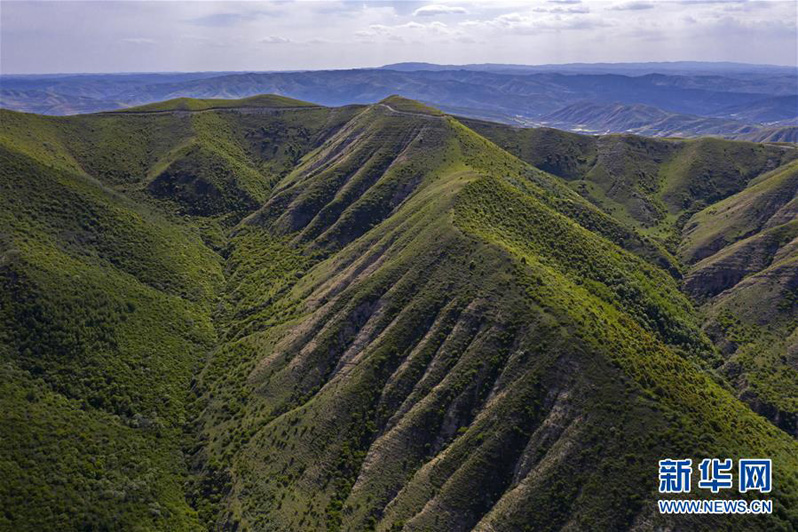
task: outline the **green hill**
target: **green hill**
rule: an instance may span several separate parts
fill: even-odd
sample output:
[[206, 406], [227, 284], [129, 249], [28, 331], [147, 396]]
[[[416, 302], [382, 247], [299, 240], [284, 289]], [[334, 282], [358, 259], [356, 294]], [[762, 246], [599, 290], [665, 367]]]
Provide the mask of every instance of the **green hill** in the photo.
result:
[[714, 139], [684, 140], [658, 140], [627, 136], [590, 137], [548, 129], [521, 129], [466, 119], [465, 123], [528, 162], [566, 179], [576, 191], [642, 234], [660, 241], [678, 257], [679, 271], [685, 275], [683, 290], [702, 306], [707, 318], [703, 326], [724, 355], [721, 370], [735, 387], [737, 395], [792, 435], [798, 434], [798, 415], [796, 382], [794, 294], [796, 287], [795, 252], [796, 150], [794, 146], [759, 145]]
[[656, 139], [626, 135], [586, 136], [547, 128], [531, 129], [517, 128], [493, 123], [464, 119], [465, 124], [528, 163], [567, 180], [570, 186], [608, 213], [644, 234], [656, 238], [675, 251], [681, 238], [681, 230], [689, 216], [710, 205], [742, 190], [757, 177], [798, 157], [798, 149], [789, 145], [768, 145], [708, 138], [690, 140], [674, 139]]
[[[601, 142], [623, 143], [624, 160], [663, 171], [657, 150], [682, 152], [674, 141], [595, 139], [554, 132], [518, 133], [505, 129], [486, 139], [491, 126], [467, 127], [462, 122], [412, 101], [392, 97], [369, 107], [254, 106], [246, 100], [219, 105], [187, 100], [136, 111], [54, 119], [2, 111], [0, 125], [3, 230], [0, 240], [3, 435], [0, 446], [2, 525], [8, 529], [457, 530], [789, 529], [798, 526], [798, 442], [737, 398], [731, 373], [722, 371], [726, 353], [676, 279], [682, 265], [626, 210], [623, 216], [580, 196], [586, 165], [591, 176], [605, 176]], [[673, 457], [772, 457], [775, 469], [773, 516], [661, 516], [655, 507], [657, 460]], [[740, 155], [737, 174], [722, 173], [714, 187], [667, 216], [697, 211], [703, 202], [745, 189], [745, 177], [791, 156], [780, 149], [728, 142], [692, 161]], [[675, 154], [664, 186], [645, 200], [667, 202], [695, 185]], [[546, 156], [521, 142], [528, 135], [547, 140]], [[791, 255], [786, 228], [774, 238]], [[631, 186], [643, 187], [647, 170]], [[772, 386], [773, 397], [791, 389]], [[677, 224], [662, 230], [675, 236]]]
[[793, 435], [798, 436], [798, 335], [798, 178], [798, 165], [793, 162], [758, 178], [744, 190], [696, 214], [687, 223], [681, 250], [686, 260], [694, 262], [686, 276], [685, 289], [707, 306], [709, 318], [705, 327], [728, 355], [724, 370], [748, 402]]
[[313, 107], [321, 107], [310, 103], [278, 95], [258, 95], [252, 97], [235, 100], [225, 99], [206, 99], [180, 98], [114, 111], [112, 113], [136, 113], [182, 111], [198, 111], [253, 108], [272, 109], [283, 109]]

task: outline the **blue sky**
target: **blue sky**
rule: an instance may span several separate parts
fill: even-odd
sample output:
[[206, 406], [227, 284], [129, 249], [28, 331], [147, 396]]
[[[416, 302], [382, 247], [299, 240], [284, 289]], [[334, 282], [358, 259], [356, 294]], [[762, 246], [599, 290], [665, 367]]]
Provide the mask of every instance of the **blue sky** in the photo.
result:
[[256, 70], [283, 70], [366, 67], [404, 61], [423, 61], [454, 64], [490, 62], [526, 64], [689, 60], [728, 61], [790, 65], [798, 65], [798, 3], [794, 0], [495, 0], [490, 2], [420, 1], [365, 2], [331, 0], [325, 1], [222, 2], [202, 1], [49, 1], [3, 0], [0, 6], [0, 73], [29, 73]]

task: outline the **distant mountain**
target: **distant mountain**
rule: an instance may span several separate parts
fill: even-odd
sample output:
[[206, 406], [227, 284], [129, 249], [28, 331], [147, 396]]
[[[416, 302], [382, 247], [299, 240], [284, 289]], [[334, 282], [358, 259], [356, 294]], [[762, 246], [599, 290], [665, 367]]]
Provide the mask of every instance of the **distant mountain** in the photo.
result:
[[742, 105], [725, 108], [714, 113], [718, 116], [723, 116], [750, 123], [774, 123], [784, 121], [795, 121], [798, 125], [798, 94], [779, 96], [767, 98]]
[[25, 89], [0, 89], [0, 102], [7, 108], [25, 112], [49, 115], [67, 115], [89, 113], [122, 107], [122, 104], [85, 96], [55, 93], [49, 90]]
[[740, 140], [748, 140], [756, 142], [781, 142], [798, 143], [798, 126], [782, 126], [784, 127], [766, 128], [744, 135], [740, 136]]
[[639, 129], [666, 119], [675, 115], [654, 107], [637, 104], [630, 105], [618, 104], [599, 104], [591, 102], [579, 102], [546, 115], [540, 118], [541, 124], [562, 129], [576, 129], [594, 132], [624, 132]]
[[655, 107], [638, 104], [603, 104], [590, 101], [578, 102], [538, 118], [535, 122], [540, 125], [578, 132], [603, 134], [610, 133], [628, 133], [656, 137], [682, 137], [717, 136], [734, 139], [779, 142], [795, 142], [792, 132], [795, 126], [779, 125], [798, 123], [798, 96], [779, 96], [756, 101], [748, 104], [732, 106], [712, 114], [717, 116], [700, 116], [668, 112]]
[[[379, 69], [280, 72], [92, 75], [78, 76], [0, 76], [0, 107], [54, 115], [112, 110], [178, 98], [246, 98], [267, 92], [332, 106], [375, 103], [395, 93], [424, 102], [454, 114], [524, 125], [539, 123], [542, 118], [561, 111], [562, 127], [573, 128], [577, 124], [594, 124], [587, 128], [599, 131], [633, 131], [650, 136], [712, 134], [728, 137], [750, 132], [745, 126], [759, 127], [761, 123], [793, 119], [798, 72], [782, 67], [708, 64], [703, 71], [700, 64], [557, 65], [538, 67], [511, 65], [468, 65], [461, 67], [419, 64], [392, 65]], [[585, 110], [592, 117], [578, 117], [578, 105], [586, 102], [594, 106], [624, 105], [631, 106], [624, 117], [612, 117], [612, 126], [603, 125], [595, 110]], [[639, 121], [651, 113], [649, 123]]]
[[547, 72], [560, 72], [590, 74], [612, 73], [626, 75], [643, 75], [657, 73], [677, 74], [722, 75], [746, 74], [795, 75], [797, 68], [788, 66], [725, 62], [674, 61], [676, 62], [613, 63], [575, 63], [536, 65], [496, 64], [488, 63], [482, 64], [444, 65], [421, 62], [407, 62], [384, 65], [382, 69], [401, 71], [413, 71], [468, 70], [477, 71], [526, 73]]
[[610, 133], [628, 133], [656, 137], [680, 137], [721, 136], [731, 138], [758, 132], [760, 128], [739, 121], [672, 113], [654, 107], [642, 105], [606, 104], [598, 104], [590, 102], [579, 102], [542, 117], [538, 120], [539, 125], [579, 132], [603, 134]]
[[714, 112], [725, 106], [738, 105], [762, 99], [761, 93], [723, 92], [700, 88], [683, 88], [664, 85], [660, 77], [631, 77], [616, 75], [568, 75], [556, 73], [517, 75], [465, 71], [403, 72], [380, 70], [348, 70], [292, 73], [240, 74], [184, 82], [142, 86], [119, 93], [116, 98], [136, 103], [179, 97], [245, 97], [262, 93], [276, 93], [329, 105], [340, 105], [352, 103], [374, 103], [392, 94], [398, 93], [440, 106], [500, 112], [509, 117], [537, 117], [579, 100], [634, 102], [657, 106], [675, 112]]

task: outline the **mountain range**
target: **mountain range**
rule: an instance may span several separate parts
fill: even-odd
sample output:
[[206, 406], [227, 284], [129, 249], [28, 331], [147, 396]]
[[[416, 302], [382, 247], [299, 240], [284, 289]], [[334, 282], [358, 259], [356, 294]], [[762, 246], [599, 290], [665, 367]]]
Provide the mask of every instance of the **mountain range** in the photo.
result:
[[508, 65], [434, 65], [423, 63], [403, 63], [372, 69], [278, 72], [240, 72], [153, 74], [107, 74], [26, 76], [0, 75], [0, 107], [42, 114], [60, 115], [113, 110], [182, 97], [199, 98], [243, 98], [265, 93], [278, 94], [331, 106], [374, 103], [396, 93], [458, 115], [526, 126], [550, 125], [563, 129], [598, 133], [615, 132], [657, 136], [691, 137], [709, 135], [727, 138], [767, 137], [782, 138], [784, 133], [771, 134], [771, 130], [798, 125], [798, 69], [787, 67], [725, 63], [680, 63], [579, 64], [538, 66]]
[[[789, 530], [798, 527], [798, 151], [795, 146], [710, 139], [659, 139], [630, 135], [592, 136], [461, 118], [412, 100], [391, 95], [375, 103], [335, 107], [261, 94], [242, 100], [177, 99], [114, 112], [56, 117], [0, 110], [0, 373], [0, 476], [0, 526], [12, 530], [140, 529], [145, 530]], [[664, 515], [656, 511], [658, 461], [668, 457], [773, 458], [773, 515]], [[234, 80], [253, 90], [267, 74], [234, 75]], [[316, 74], [273, 75], [310, 88]], [[740, 103], [751, 96], [739, 92], [716, 105]], [[187, 80], [199, 91], [220, 79]], [[173, 91], [171, 80], [149, 94]], [[722, 492], [712, 498], [756, 497]], [[694, 487], [688, 498], [708, 496]], [[327, 98], [340, 98], [330, 83]]]

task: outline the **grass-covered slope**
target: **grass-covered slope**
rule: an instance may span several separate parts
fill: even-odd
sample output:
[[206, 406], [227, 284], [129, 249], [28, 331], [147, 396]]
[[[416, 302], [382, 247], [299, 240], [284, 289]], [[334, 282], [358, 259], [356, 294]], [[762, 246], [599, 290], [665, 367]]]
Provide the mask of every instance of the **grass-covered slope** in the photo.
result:
[[182, 111], [201, 111], [231, 109], [271, 108], [275, 109], [320, 107], [308, 102], [277, 95], [258, 95], [247, 98], [239, 99], [210, 99], [178, 98], [156, 103], [133, 107], [113, 112], [118, 113], [136, 113]]
[[[162, 105], [164, 112], [112, 113], [62, 118], [54, 118], [1, 111], [3, 125], [2, 138], [11, 147], [26, 150], [42, 161], [99, 177], [107, 184], [129, 193], [143, 191], [174, 204], [172, 210], [201, 215], [242, 215], [265, 201], [272, 186], [292, 169], [300, 158], [360, 110], [356, 107], [330, 109], [307, 104], [286, 106], [281, 97], [258, 97], [241, 101], [246, 107], [229, 109], [229, 101], [218, 110], [182, 112], [179, 105]], [[207, 101], [188, 100], [192, 107], [208, 108]], [[254, 108], [249, 100], [261, 103]]]
[[[59, 118], [3, 112], [0, 130], [3, 230], [0, 234], [2, 419], [3, 526], [14, 529], [466, 530], [783, 529], [798, 527], [798, 442], [752, 411], [711, 368], [723, 362], [689, 299], [679, 291], [677, 259], [654, 241], [592, 204], [559, 179], [519, 159], [449, 116], [408, 100], [392, 97], [374, 106], [333, 109], [312, 106], [185, 102], [138, 112]], [[775, 467], [774, 516], [665, 518], [655, 511], [657, 460], [673, 457], [772, 457]], [[583, 167], [578, 157], [554, 160], [548, 170]]]
[[696, 214], [686, 225], [681, 251], [686, 261], [694, 262], [685, 279], [685, 289], [705, 305], [709, 318], [706, 328], [728, 356], [724, 369], [745, 399], [788, 432], [798, 436], [798, 346], [796, 335], [798, 320], [798, 165], [790, 163], [757, 179], [744, 190]]
[[549, 129], [526, 129], [472, 120], [463, 120], [467, 125], [530, 164], [568, 180], [573, 188], [622, 222], [664, 242], [674, 251], [678, 246], [681, 229], [688, 217], [702, 209], [742, 190], [757, 177], [777, 168], [798, 157], [798, 150], [793, 146], [767, 145], [707, 138], [694, 140], [654, 139], [628, 135], [586, 136]]
[[685, 274], [683, 288], [696, 302], [704, 305], [707, 318], [705, 327], [725, 355], [723, 370], [736, 387], [738, 394], [788, 432], [796, 434], [798, 419], [794, 398], [798, 395], [795, 350], [795, 248], [798, 189], [796, 185], [795, 146], [760, 145], [715, 139], [683, 140], [648, 139], [626, 135], [591, 137], [547, 129], [521, 129], [477, 121], [464, 122], [526, 161], [567, 180], [573, 188], [639, 234], [663, 242], [676, 256], [677, 271]]
[[216, 340], [208, 314], [221, 278], [219, 260], [188, 227], [123, 198], [82, 172], [58, 168], [4, 144], [0, 149], [0, 216], [3, 228], [0, 238], [0, 360], [2, 370], [0, 462], [2, 512], [1, 527], [10, 530], [101, 529], [105, 528], [190, 530], [197, 526], [196, 514], [186, 501], [183, 487], [186, 471], [181, 454], [185, 406], [192, 378]]
[[760, 177], [739, 193], [696, 214], [685, 226], [681, 254], [687, 262], [692, 262], [702, 259], [735, 242], [770, 228], [774, 228], [794, 220], [798, 215], [798, 163], [791, 163]]
[[[120, 529], [195, 530], [200, 524], [184, 493], [188, 470], [183, 456], [186, 407], [193, 379], [217, 341], [211, 317], [223, 282], [221, 258], [205, 244], [221, 245], [215, 221], [175, 217], [173, 211], [205, 212], [175, 191], [159, 196], [151, 183], [178, 159], [193, 165], [195, 177], [207, 166], [204, 159], [174, 152], [205, 150], [221, 160], [231, 190], [264, 194], [325, 131], [334, 130], [350, 110], [313, 111], [302, 118], [283, 113], [273, 116], [117, 116], [103, 115], [56, 119], [3, 111], [0, 123], [0, 206], [3, 229], [0, 233], [0, 353], [3, 377], [2, 410], [2, 527], [15, 530]], [[217, 212], [224, 218], [254, 203], [229, 205]]]

